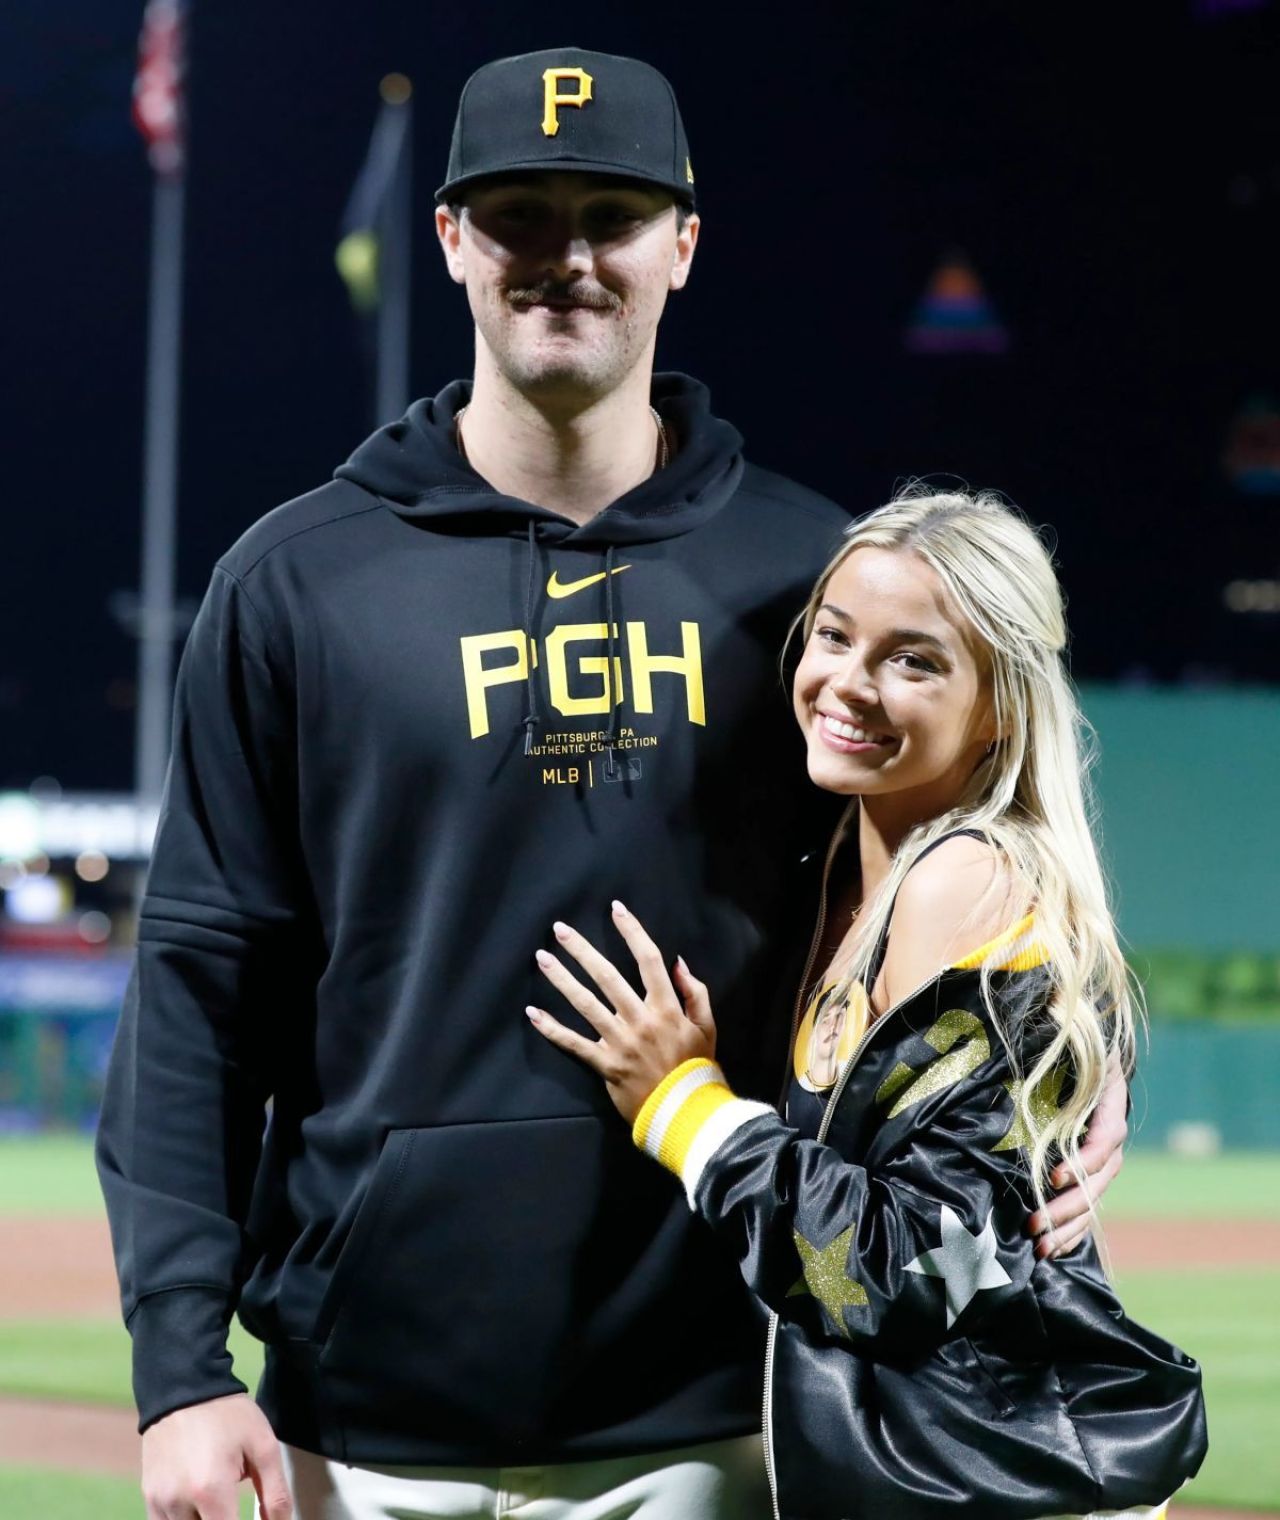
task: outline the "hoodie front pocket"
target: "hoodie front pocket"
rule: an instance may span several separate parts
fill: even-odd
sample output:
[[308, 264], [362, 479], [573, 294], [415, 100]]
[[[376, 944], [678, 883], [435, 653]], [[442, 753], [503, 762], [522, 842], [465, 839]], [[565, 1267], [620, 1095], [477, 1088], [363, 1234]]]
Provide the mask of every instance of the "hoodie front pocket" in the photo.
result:
[[[394, 1131], [389, 1135], [322, 1302], [314, 1333], [322, 1377], [336, 1400], [360, 1408], [391, 1431], [429, 1434], [462, 1453], [487, 1431], [490, 1446], [515, 1448], [557, 1426], [568, 1407], [600, 1384], [606, 1364], [637, 1353], [618, 1339], [631, 1333], [653, 1264], [684, 1241], [688, 1210], [662, 1174], [635, 1151], [623, 1127], [606, 1126], [593, 1115]], [[621, 1414], [607, 1406], [634, 1396], [616, 1376], [594, 1398], [603, 1425]]]
[[377, 1235], [380, 1216], [391, 1201], [412, 1152], [414, 1137], [420, 1132], [412, 1130], [391, 1130], [386, 1138], [367, 1191], [358, 1209], [346, 1242], [342, 1248], [320, 1306], [313, 1333], [313, 1340], [325, 1351], [336, 1321], [352, 1283], [358, 1278], [361, 1261]]

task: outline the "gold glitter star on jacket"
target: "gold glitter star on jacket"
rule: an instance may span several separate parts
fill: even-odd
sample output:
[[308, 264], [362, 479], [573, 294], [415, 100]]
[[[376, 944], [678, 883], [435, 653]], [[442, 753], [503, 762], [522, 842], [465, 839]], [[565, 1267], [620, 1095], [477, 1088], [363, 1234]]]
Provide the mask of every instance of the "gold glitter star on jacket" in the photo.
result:
[[[1047, 1125], [1056, 1114], [1067, 1073], [1066, 1067], [1061, 1065], [1052, 1069], [1033, 1091], [1028, 1103], [1033, 1118], [1039, 1128]], [[1016, 1149], [1031, 1150], [1034, 1144], [1034, 1136], [1026, 1124], [1020, 1101], [1026, 1086], [1024, 1079], [1016, 1078], [1001, 1084], [1008, 1093], [1014, 1106], [1014, 1119], [1009, 1131], [993, 1148], [993, 1153]]]
[[807, 1290], [821, 1305], [838, 1333], [847, 1337], [848, 1333], [844, 1318], [844, 1308], [866, 1306], [869, 1298], [864, 1288], [848, 1275], [848, 1262], [854, 1229], [852, 1225], [835, 1237], [826, 1247], [818, 1248], [798, 1232], [793, 1233], [796, 1249], [803, 1265], [803, 1280], [790, 1290], [788, 1297]]

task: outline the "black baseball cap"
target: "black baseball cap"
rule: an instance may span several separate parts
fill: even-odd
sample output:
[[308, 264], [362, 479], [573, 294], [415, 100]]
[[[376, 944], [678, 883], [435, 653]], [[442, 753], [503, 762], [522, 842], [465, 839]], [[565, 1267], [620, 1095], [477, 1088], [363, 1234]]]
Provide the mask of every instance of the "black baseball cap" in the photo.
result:
[[685, 132], [671, 84], [654, 67], [634, 59], [574, 48], [558, 48], [499, 59], [480, 67], [463, 87], [454, 128], [446, 179], [434, 196], [437, 202], [452, 200], [471, 183], [490, 176], [515, 172], [581, 171], [635, 179], [662, 186], [690, 210], [694, 205], [694, 181]]

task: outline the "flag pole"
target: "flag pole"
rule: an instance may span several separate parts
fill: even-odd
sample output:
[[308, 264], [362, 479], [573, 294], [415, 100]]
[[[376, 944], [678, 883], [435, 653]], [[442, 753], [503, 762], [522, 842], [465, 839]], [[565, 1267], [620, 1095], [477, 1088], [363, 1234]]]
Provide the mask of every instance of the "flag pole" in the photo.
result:
[[175, 612], [176, 487], [178, 457], [183, 247], [184, 181], [180, 175], [156, 175], [154, 189], [144, 441], [142, 540], [138, 652], [138, 698], [136, 716], [135, 787], [140, 804], [159, 803], [169, 751]]
[[144, 433], [142, 537], [138, 623], [138, 673], [135, 739], [135, 789], [140, 806], [155, 805], [160, 800], [169, 753], [175, 606], [176, 496], [177, 482], [182, 296], [185, 144], [183, 81], [185, 70], [185, 15], [182, 0], [149, 0], [144, 13], [131, 113], [148, 146], [154, 180]]
[[412, 84], [403, 74], [389, 74], [379, 85], [384, 109], [402, 117], [395, 168], [382, 211], [379, 244], [379, 272], [380, 298], [377, 319], [376, 421], [380, 425], [402, 416], [409, 404], [411, 248], [412, 216]]

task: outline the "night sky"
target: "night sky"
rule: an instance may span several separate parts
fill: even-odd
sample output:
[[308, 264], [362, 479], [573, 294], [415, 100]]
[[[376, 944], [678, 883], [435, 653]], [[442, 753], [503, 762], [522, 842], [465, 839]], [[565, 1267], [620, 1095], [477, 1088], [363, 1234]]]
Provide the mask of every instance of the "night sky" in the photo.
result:
[[[692, 282], [664, 321], [658, 363], [696, 374], [746, 436], [750, 456], [862, 510], [880, 502], [902, 476], [948, 472], [1004, 491], [1058, 535], [1079, 678], [1200, 682], [1276, 680], [1280, 617], [1228, 613], [1223, 585], [1280, 573], [1280, 499], [1241, 494], [1220, 468], [1233, 417], [1252, 395], [1280, 396], [1280, 9], [1200, 0], [1046, 6], [966, 0], [799, 0], [773, 8], [647, 1], [555, 13], [527, 5], [197, 0], [192, 12], [179, 590], [197, 599], [216, 557], [263, 511], [325, 480], [372, 424], [356, 326], [332, 261], [338, 220], [369, 138], [381, 75], [399, 69], [415, 80], [416, 223], [413, 391], [429, 393], [470, 368], [470, 319], [433, 243], [431, 192], [442, 176], [457, 93], [471, 69], [491, 57], [560, 43], [641, 55], [673, 80], [689, 132], [704, 225]], [[112, 0], [14, 0], [0, 20], [0, 224], [3, 274], [4, 594], [0, 601], [0, 789], [51, 774], [69, 789], [124, 789], [132, 775], [134, 645], [109, 612], [111, 594], [136, 588], [151, 173], [127, 114], [141, 5]], [[913, 357], [902, 335], [940, 257], [953, 247], [967, 253], [1012, 341], [1006, 357]]]

